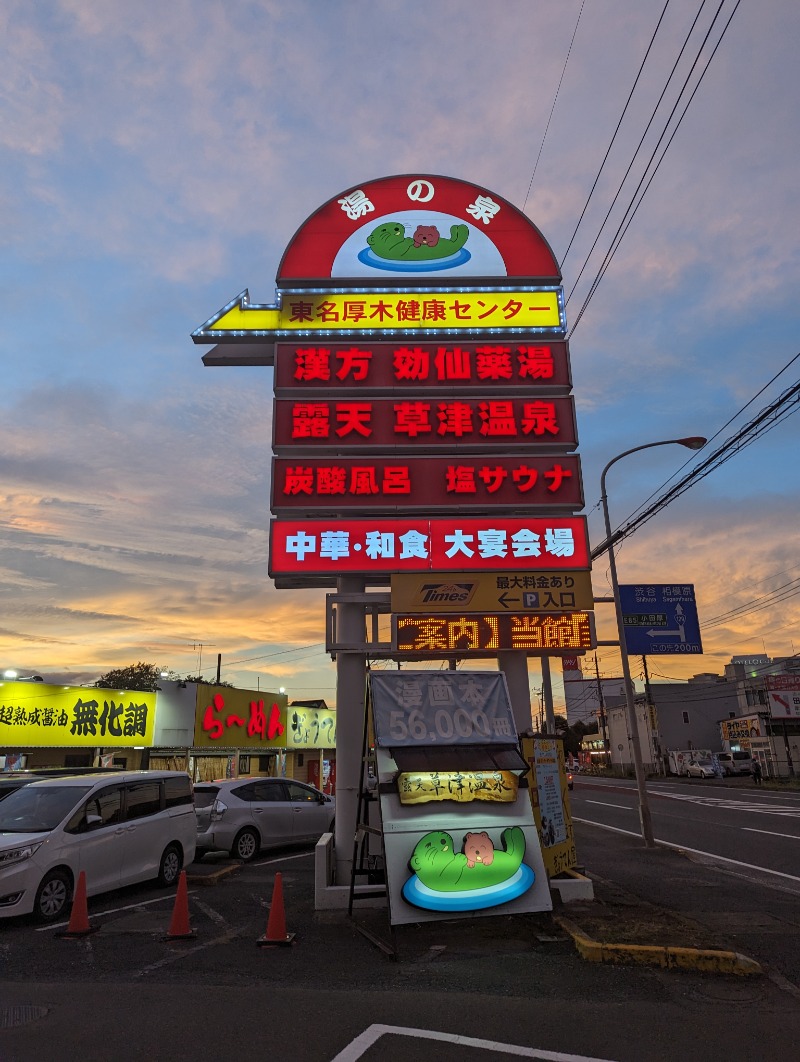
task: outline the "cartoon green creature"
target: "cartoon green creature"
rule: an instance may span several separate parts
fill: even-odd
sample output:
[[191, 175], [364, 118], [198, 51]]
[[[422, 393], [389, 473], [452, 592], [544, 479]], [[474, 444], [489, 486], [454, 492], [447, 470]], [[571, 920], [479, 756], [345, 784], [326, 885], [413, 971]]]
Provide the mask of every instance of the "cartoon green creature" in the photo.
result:
[[440, 236], [435, 226], [418, 227], [414, 238], [405, 235], [405, 226], [400, 222], [384, 222], [374, 229], [366, 240], [375, 256], [391, 261], [423, 261], [443, 259], [456, 254], [466, 244], [470, 230], [466, 224], [455, 224], [450, 227], [450, 239]]
[[[515, 826], [504, 830], [501, 836], [504, 851], [494, 849], [486, 834], [468, 834], [465, 843], [467, 854], [455, 852], [452, 836], [444, 831], [432, 831], [423, 836], [414, 848], [409, 864], [422, 884], [437, 892], [457, 892], [488, 888], [499, 885], [511, 878], [520, 869], [525, 851], [525, 838], [521, 827]], [[471, 845], [470, 838], [486, 839]]]

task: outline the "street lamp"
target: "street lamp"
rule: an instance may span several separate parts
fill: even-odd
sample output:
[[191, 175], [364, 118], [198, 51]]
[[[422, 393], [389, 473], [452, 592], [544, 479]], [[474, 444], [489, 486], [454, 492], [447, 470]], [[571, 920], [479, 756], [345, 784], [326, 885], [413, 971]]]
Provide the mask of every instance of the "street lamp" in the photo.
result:
[[658, 446], [678, 444], [693, 450], [700, 450], [707, 441], [705, 437], [688, 437], [660, 441], [644, 444], [631, 448], [617, 455], [607, 463], [601, 474], [601, 502], [603, 510], [613, 597], [615, 606], [626, 702], [626, 716], [628, 732], [631, 739], [639, 802], [639, 813], [642, 836], [647, 847], [655, 847], [651, 814], [648, 801], [635, 707], [634, 691], [626, 648], [625, 633], [609, 514], [605, 481], [607, 473], [612, 466], [623, 458], [638, 451]]

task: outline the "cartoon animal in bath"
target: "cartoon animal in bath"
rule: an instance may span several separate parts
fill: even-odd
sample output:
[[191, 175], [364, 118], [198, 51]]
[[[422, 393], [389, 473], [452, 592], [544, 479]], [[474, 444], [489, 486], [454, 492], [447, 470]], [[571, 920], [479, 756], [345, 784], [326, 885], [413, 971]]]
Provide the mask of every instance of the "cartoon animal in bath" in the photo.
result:
[[[519, 870], [525, 851], [525, 838], [521, 828], [517, 826], [504, 829], [501, 838], [504, 850], [494, 849], [487, 834], [474, 834], [466, 836], [479, 837], [486, 836], [493, 853], [490, 860], [473, 861], [464, 853], [456, 853], [451, 835], [444, 831], [432, 831], [424, 835], [416, 845], [409, 863], [421, 883], [434, 891], [445, 892], [456, 892], [490, 887], [505, 882]], [[486, 852], [485, 842], [481, 842], [480, 847]]]
[[494, 859], [494, 849], [491, 839], [486, 831], [478, 833], [467, 833], [464, 840], [464, 853], [466, 857], [468, 867], [473, 868], [477, 863], [481, 863], [485, 866], [490, 866]]
[[375, 256], [391, 261], [419, 261], [443, 259], [455, 254], [466, 244], [470, 231], [466, 224], [455, 224], [450, 227], [450, 238], [440, 236], [435, 226], [425, 227], [419, 226], [417, 232], [421, 228], [432, 229], [438, 238], [434, 241], [426, 236], [426, 242], [417, 243], [415, 239], [405, 234], [405, 227], [403, 223], [395, 221], [381, 223], [367, 238], [367, 242]]
[[438, 243], [440, 239], [440, 235], [437, 226], [428, 226], [418, 225], [413, 236], [413, 241], [415, 248], [424, 244], [431, 247], [435, 247]]

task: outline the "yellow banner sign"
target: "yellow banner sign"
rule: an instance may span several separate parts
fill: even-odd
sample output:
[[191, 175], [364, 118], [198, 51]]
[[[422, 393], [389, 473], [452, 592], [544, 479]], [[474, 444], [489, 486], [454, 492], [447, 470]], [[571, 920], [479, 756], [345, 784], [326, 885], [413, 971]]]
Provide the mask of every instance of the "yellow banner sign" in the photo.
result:
[[248, 748], [285, 748], [287, 744], [287, 697], [283, 694], [249, 691], [213, 685], [198, 684], [195, 720], [194, 747]]
[[251, 305], [246, 291], [192, 334], [196, 342], [226, 335], [288, 335], [305, 332], [388, 332], [449, 330], [473, 333], [484, 331], [521, 330], [566, 330], [566, 320], [563, 305], [563, 290], [559, 287], [530, 287], [517, 290], [495, 289], [444, 292], [440, 289], [430, 290], [332, 292], [315, 290], [282, 293], [280, 305]]
[[391, 609], [393, 613], [416, 612], [509, 611], [562, 612], [574, 609], [583, 611], [593, 609], [594, 603], [590, 571], [567, 571], [471, 573], [435, 573], [427, 575], [399, 574], [391, 576]]
[[398, 775], [398, 791], [401, 804], [410, 805], [447, 800], [464, 803], [476, 800], [513, 803], [516, 799], [518, 784], [516, 776], [509, 771], [479, 772], [459, 771], [440, 772], [405, 772]]
[[6, 682], [0, 686], [0, 747], [11, 748], [46, 746], [59, 747], [151, 746], [153, 741], [156, 693], [102, 689], [91, 687], [65, 687], [31, 682]]
[[332, 709], [317, 709], [310, 707], [293, 705], [287, 709], [288, 722], [286, 747], [297, 749], [331, 749], [336, 747], [336, 711]]

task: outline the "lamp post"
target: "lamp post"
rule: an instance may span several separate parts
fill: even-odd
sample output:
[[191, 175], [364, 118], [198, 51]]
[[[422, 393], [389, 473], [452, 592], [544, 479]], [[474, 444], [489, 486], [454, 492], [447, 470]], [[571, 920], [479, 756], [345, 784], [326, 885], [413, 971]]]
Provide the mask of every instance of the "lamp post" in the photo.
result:
[[613, 596], [615, 607], [625, 693], [628, 734], [631, 740], [639, 803], [639, 813], [642, 836], [647, 847], [655, 847], [651, 815], [645, 783], [645, 778], [635, 710], [634, 690], [626, 647], [624, 626], [606, 491], [606, 476], [610, 468], [621, 459], [638, 451], [658, 446], [678, 444], [697, 451], [708, 441], [703, 437], [688, 437], [660, 441], [644, 444], [631, 448], [617, 455], [607, 463], [601, 474], [601, 502], [603, 510]]

